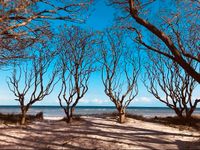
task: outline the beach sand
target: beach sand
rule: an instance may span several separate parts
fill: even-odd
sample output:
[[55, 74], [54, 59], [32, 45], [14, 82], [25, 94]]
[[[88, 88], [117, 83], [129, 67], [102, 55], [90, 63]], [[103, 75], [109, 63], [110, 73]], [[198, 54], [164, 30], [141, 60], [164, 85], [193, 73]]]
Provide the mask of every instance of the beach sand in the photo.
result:
[[53, 118], [49, 117], [42, 121], [37, 121], [27, 125], [28, 126], [10, 125], [0, 124], [0, 149], [40, 149], [79, 149], [83, 148], [90, 149], [160, 149], [200, 149], [200, 132], [195, 131], [183, 130], [181, 131], [177, 128], [170, 127], [163, 125], [155, 123], [146, 122], [129, 118], [125, 124], [120, 124], [116, 122], [116, 118], [112, 117], [88, 116], [82, 116], [80, 120], [76, 120], [68, 125], [63, 121], [57, 121], [61, 118]]

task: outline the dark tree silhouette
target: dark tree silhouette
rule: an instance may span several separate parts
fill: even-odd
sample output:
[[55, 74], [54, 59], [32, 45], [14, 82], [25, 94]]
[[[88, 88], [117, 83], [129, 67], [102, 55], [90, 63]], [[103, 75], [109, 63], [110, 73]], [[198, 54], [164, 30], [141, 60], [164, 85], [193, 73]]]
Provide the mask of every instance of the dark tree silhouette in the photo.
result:
[[130, 52], [126, 44], [126, 42], [121, 33], [108, 32], [105, 34], [103, 34], [101, 49], [102, 59], [102, 79], [105, 90], [104, 89], [105, 93], [115, 105], [118, 111], [119, 115], [119, 122], [124, 124], [125, 120], [125, 113], [126, 109], [130, 103], [135, 97], [138, 93], [137, 80], [138, 78], [139, 68], [136, 62], [136, 58], [133, 57], [133, 53], [130, 53]]
[[[152, 62], [149, 62], [146, 66], [146, 78], [144, 83], [147, 88], [149, 92], [155, 96], [155, 98], [159, 100], [165, 104], [175, 112], [179, 118], [184, 119], [182, 118], [191, 119], [192, 114], [196, 108], [198, 103], [200, 102], [200, 98], [194, 100], [193, 93], [198, 84], [195, 79], [190, 76], [174, 61], [164, 58], [164, 56], [158, 55], [157, 55], [150, 53], [149, 57]], [[191, 61], [190, 65], [196, 68], [198, 64], [196, 64]]]
[[[149, 50], [156, 52], [167, 57], [176, 62], [191, 76], [198, 82], [200, 83], [200, 74], [198, 69], [193, 68], [187, 58], [193, 59], [195, 61], [200, 62], [199, 34], [199, 10], [200, 2], [195, 0], [185, 1], [160, 1], [150, 0], [146, 1], [138, 0], [111, 0], [111, 3], [118, 7], [128, 15], [124, 18], [133, 18], [137, 24], [130, 26], [130, 24], [125, 27], [130, 30], [137, 33], [136, 41], [142, 45]], [[160, 43], [166, 48], [164, 52], [153, 44], [146, 41], [147, 37], [146, 38], [147, 34], [142, 34], [143, 29], [155, 37], [153, 38], [159, 39]], [[155, 11], [158, 9], [154, 6], [161, 7], [161, 10]], [[139, 24], [142, 28], [141, 30], [137, 29]], [[157, 14], [162, 16], [156, 16]]]
[[0, 63], [4, 63], [9, 60], [12, 59], [24, 57], [24, 49], [42, 40], [44, 36], [50, 38], [52, 37], [52, 28], [51, 23], [55, 20], [61, 20], [71, 22], [80, 22], [84, 21], [83, 12], [86, 11], [89, 5], [93, 1], [89, 0], [66, 1], [60, 0], [49, 1], [47, 0], [17, 0], [13, 1], [7, 0], [1, 0], [0, 3]]
[[50, 65], [53, 59], [49, 52], [44, 53], [44, 52], [39, 51], [39, 56], [38, 53], [35, 53], [32, 59], [28, 61], [24, 62], [21, 61], [20, 64], [14, 63], [14, 67], [13, 71], [12, 76], [8, 78], [8, 82], [7, 83], [10, 90], [14, 94], [16, 98], [15, 100], [19, 102], [21, 110], [21, 124], [25, 124], [26, 122], [26, 114], [33, 104], [44, 99], [44, 98], [52, 92], [57, 82], [55, 80], [58, 71], [54, 70], [55, 71], [50, 70]]
[[95, 56], [94, 45], [95, 41], [93, 37], [93, 33], [91, 32], [85, 31], [77, 27], [73, 26], [74, 27], [66, 28], [62, 29], [60, 35], [59, 47], [60, 51], [59, 52], [59, 56], [61, 75], [61, 89], [59, 93], [58, 97], [60, 104], [61, 107], [63, 108], [66, 115], [66, 120], [68, 123], [72, 121], [73, 113], [77, 104], [78, 104], [79, 100], [84, 97], [84, 96], [88, 90], [88, 82], [91, 74], [95, 69], [94, 70]]

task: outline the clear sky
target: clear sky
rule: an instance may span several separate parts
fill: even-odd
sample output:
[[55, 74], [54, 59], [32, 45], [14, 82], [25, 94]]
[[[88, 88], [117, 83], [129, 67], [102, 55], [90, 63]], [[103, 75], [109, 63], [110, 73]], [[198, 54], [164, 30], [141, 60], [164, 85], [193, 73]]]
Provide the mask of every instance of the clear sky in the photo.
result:
[[[109, 98], [104, 94], [104, 90], [101, 79], [100, 72], [96, 72], [91, 76], [89, 86], [89, 90], [85, 97], [80, 101], [78, 105], [81, 106], [104, 106], [108, 105], [109, 106], [113, 106], [112, 102], [110, 102]], [[114, 20], [114, 15], [115, 9], [110, 6], [106, 6], [106, 5], [103, 0], [99, 0], [94, 6], [94, 10], [91, 14], [87, 20], [86, 24], [82, 25], [83, 27], [92, 28], [95, 30], [102, 30], [106, 28], [107, 27], [111, 26]], [[134, 99], [130, 105], [131, 106], [143, 106], [152, 107], [165, 106], [160, 102], [153, 97], [152, 95], [147, 92], [141, 80], [139, 78], [139, 95]], [[9, 71], [1, 71], [0, 74], [1, 83], [0, 86], [0, 105], [18, 105], [17, 101], [13, 100], [15, 99], [14, 94], [9, 91], [6, 81], [7, 77], [11, 73]], [[44, 100], [35, 104], [36, 105], [59, 105], [57, 97], [57, 95], [59, 91], [59, 85], [57, 85], [51, 95], [47, 96]], [[58, 22], [54, 25], [62, 24], [62, 22]], [[198, 93], [196, 93], [195, 92], [196, 98]]]

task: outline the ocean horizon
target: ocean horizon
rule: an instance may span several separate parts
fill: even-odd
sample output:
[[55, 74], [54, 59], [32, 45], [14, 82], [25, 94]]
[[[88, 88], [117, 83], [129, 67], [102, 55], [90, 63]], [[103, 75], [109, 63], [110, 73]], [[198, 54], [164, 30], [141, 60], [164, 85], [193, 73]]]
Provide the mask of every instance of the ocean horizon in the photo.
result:
[[[129, 106], [126, 111], [128, 114], [137, 115], [141, 115], [145, 117], [153, 117], [158, 116], [162, 117], [171, 116], [175, 116], [176, 114], [170, 108], [166, 107], [139, 107]], [[79, 115], [93, 115], [108, 114], [117, 112], [115, 106], [77, 106], [75, 110], [74, 114]], [[37, 105], [39, 106], [32, 106], [28, 112], [28, 114], [30, 114], [34, 115], [40, 112], [43, 112], [45, 118], [46, 117], [64, 117], [65, 115], [64, 111], [63, 110], [60, 106], [41, 106]], [[20, 106], [14, 105], [1, 105], [0, 108], [0, 113], [7, 114], [19, 114], [20, 112]], [[197, 108], [194, 113], [195, 114], [200, 114], [200, 108]]]

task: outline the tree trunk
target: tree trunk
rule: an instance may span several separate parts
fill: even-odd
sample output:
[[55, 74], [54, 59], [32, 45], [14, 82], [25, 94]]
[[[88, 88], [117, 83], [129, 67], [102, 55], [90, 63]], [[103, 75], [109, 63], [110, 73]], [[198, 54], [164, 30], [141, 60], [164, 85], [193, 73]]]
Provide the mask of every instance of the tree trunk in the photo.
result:
[[70, 109], [68, 105], [65, 111], [66, 115], [66, 122], [69, 123], [70, 121]]
[[25, 108], [23, 108], [21, 116], [21, 125], [24, 125], [26, 122], [26, 113], [27, 111], [23, 109]]
[[191, 107], [187, 113], [186, 111], [186, 119], [189, 120], [190, 120], [193, 112], [194, 112], [195, 108], [196, 107]]
[[182, 113], [178, 108], [174, 108], [175, 113], [177, 114], [178, 118], [183, 119], [184, 118]]
[[186, 113], [186, 120], [189, 120], [187, 121], [191, 120], [191, 118], [192, 114], [188, 113], [187, 115]]
[[72, 121], [72, 117], [70, 115], [66, 120], [67, 123], [71, 123]]
[[119, 114], [119, 121], [120, 123], [124, 123], [126, 118], [125, 115], [125, 110], [124, 109], [120, 109]]
[[71, 123], [72, 121], [73, 112], [73, 108], [70, 108], [68, 105], [67, 110], [66, 112], [65, 110], [66, 116], [66, 121], [67, 123]]

